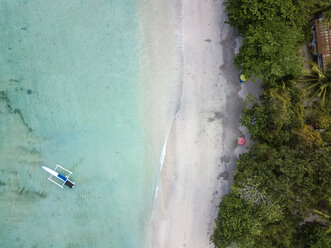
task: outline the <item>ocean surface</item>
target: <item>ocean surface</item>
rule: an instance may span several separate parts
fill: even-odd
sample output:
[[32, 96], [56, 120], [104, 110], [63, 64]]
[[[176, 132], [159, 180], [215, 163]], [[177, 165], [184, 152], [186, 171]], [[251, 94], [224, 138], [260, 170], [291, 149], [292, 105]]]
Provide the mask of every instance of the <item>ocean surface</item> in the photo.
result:
[[[0, 244], [0, 248], [33, 247], [75, 248], [80, 247], [144, 248], [153, 246], [151, 219], [159, 172], [162, 162], [166, 138], [180, 103], [183, 65], [182, 50], [181, 8], [180, 1], [138, 0], [0, 0]], [[49, 175], [42, 169], [42, 165], [53, 168], [58, 164], [74, 172], [70, 178], [77, 184], [74, 189], [61, 189], [47, 179]]]

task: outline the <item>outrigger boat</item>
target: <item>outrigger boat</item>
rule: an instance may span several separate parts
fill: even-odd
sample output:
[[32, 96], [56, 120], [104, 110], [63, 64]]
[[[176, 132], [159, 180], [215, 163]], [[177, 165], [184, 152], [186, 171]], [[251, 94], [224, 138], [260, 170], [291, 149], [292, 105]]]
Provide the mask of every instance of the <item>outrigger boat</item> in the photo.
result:
[[[48, 179], [52, 182], [57, 185], [63, 189], [64, 184], [70, 188], [73, 188], [75, 185], [75, 183], [69, 180], [69, 178], [72, 173], [72, 172], [66, 169], [59, 165], [56, 165], [55, 169], [53, 170], [47, 167], [43, 166], [42, 167], [44, 170], [51, 174], [51, 175]], [[59, 168], [60, 168], [62, 173], [63, 173], [67, 174], [65, 176], [61, 174], [57, 171], [58, 169]]]

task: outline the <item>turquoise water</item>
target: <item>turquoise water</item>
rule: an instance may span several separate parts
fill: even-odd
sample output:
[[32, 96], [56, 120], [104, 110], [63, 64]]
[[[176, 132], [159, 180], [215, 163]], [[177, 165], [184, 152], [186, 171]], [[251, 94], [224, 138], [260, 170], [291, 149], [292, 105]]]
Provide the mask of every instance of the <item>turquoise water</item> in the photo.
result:
[[[147, 234], [159, 165], [159, 158], [170, 119], [160, 124], [159, 132], [154, 121], [145, 119], [173, 112], [176, 104], [172, 102], [171, 109], [152, 110], [146, 107], [150, 94], [143, 94], [153, 82], [145, 81], [143, 61], [147, 56], [142, 48], [142, 29], [137, 2], [133, 0], [70, 0], [26, 0], [0, 0], [0, 7], [0, 194], [0, 247], [147, 247], [150, 241]], [[57, 163], [74, 172], [71, 179], [77, 183], [75, 189], [61, 189], [47, 180], [47, 173], [40, 168], [41, 164], [53, 168]]]

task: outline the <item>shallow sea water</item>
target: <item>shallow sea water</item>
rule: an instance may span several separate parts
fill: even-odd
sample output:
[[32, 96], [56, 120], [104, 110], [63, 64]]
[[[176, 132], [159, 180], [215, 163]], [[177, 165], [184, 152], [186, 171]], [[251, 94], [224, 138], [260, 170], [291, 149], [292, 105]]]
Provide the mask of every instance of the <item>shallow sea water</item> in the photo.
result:
[[[151, 73], [148, 68], [153, 61], [143, 62], [149, 58], [149, 49], [144, 46], [143, 42], [151, 31], [143, 25], [142, 10], [149, 1], [119, 0], [71, 0], [26, 0], [0, 0], [0, 197], [0, 247], [121, 247], [148, 247], [151, 241], [148, 236], [150, 220], [163, 143], [178, 105], [180, 58], [176, 59], [177, 70], [172, 83], [160, 87], [165, 91], [176, 94], [170, 102], [165, 93], [158, 103], [151, 106], [157, 95], [157, 87], [158, 67]], [[42, 164], [53, 169], [57, 163], [74, 172], [71, 179], [77, 183], [74, 189], [61, 189], [47, 180], [48, 174], [41, 169]], [[180, 53], [175, 49], [167, 48], [170, 55]]]

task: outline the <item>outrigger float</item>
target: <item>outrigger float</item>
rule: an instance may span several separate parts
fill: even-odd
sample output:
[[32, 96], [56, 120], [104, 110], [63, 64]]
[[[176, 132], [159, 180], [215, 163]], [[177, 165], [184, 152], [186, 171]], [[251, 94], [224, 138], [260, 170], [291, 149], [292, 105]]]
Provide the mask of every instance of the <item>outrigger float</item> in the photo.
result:
[[[66, 169], [59, 165], [56, 165], [55, 169], [53, 170], [47, 167], [43, 166], [42, 167], [44, 170], [51, 174], [51, 175], [48, 179], [52, 182], [57, 185], [63, 189], [64, 184], [70, 188], [73, 188], [75, 185], [75, 183], [68, 179], [71, 176], [72, 172]], [[61, 174], [57, 171], [60, 167], [61, 171], [61, 172], [66, 174], [65, 176]]]

